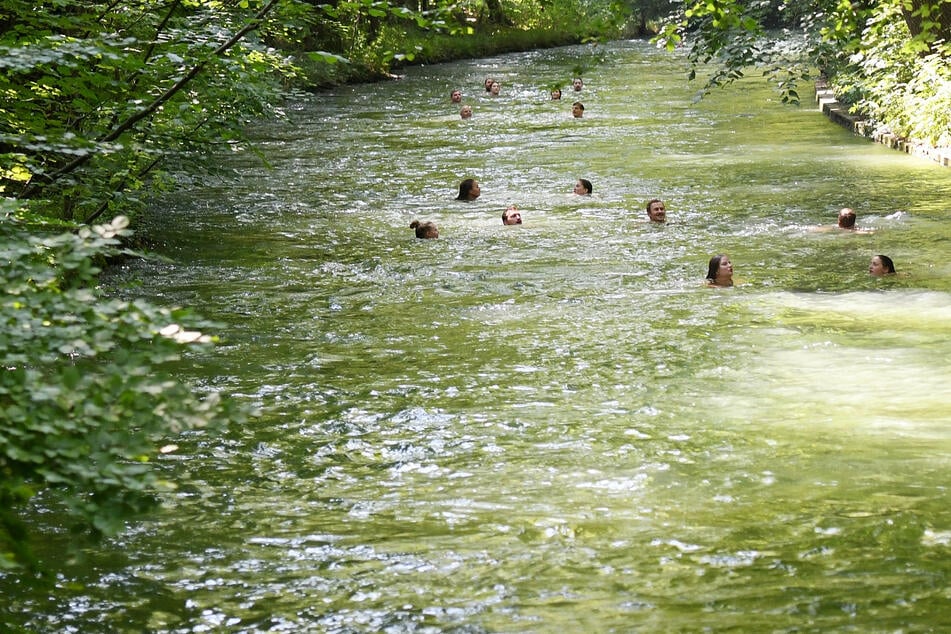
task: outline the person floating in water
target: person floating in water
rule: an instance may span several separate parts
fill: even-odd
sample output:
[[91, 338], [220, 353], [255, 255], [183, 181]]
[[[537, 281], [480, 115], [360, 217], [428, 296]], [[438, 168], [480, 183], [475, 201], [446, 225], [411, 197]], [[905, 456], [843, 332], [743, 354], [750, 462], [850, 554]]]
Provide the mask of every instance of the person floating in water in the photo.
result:
[[708, 270], [706, 277], [706, 285], [712, 287], [733, 287], [733, 266], [728, 256], [724, 254], [713, 256], [709, 261]]
[[869, 274], [874, 277], [882, 277], [896, 273], [896, 271], [893, 260], [889, 257], [884, 255], [874, 255], [871, 259], [868, 269]]
[[838, 215], [837, 224], [838, 228], [851, 230], [855, 228], [856, 214], [851, 208], [841, 208]]
[[473, 112], [471, 105], [463, 105], [460, 111], [460, 117], [463, 119], [471, 119]]
[[575, 187], [574, 185], [573, 193], [577, 195], [590, 195], [593, 190], [593, 186], [590, 180], [584, 179], [582, 178], [577, 181]]
[[658, 199], [652, 199], [646, 204], [646, 209], [648, 217], [651, 222], [662, 223], [666, 223], [666, 208], [664, 202]]
[[583, 118], [585, 107], [580, 101], [575, 101], [572, 105], [571, 113], [574, 118]]
[[551, 89], [550, 96], [551, 100], [560, 100], [562, 97], [562, 92], [560, 88], [556, 88], [552, 90]]
[[489, 94], [494, 97], [500, 96], [500, 92], [501, 86], [498, 81], [493, 81], [489, 88]]
[[577, 92], [581, 91], [583, 87], [583, 80], [580, 78], [575, 78], [572, 83], [573, 90]]
[[421, 222], [418, 220], [413, 220], [410, 224], [410, 228], [414, 229], [416, 238], [423, 239], [435, 239], [439, 237], [437, 225], [431, 221]]
[[474, 201], [480, 196], [481, 192], [478, 182], [474, 179], [470, 178], [462, 181], [459, 186], [459, 193], [455, 200], [470, 201]]
[[490, 77], [486, 77], [484, 81], [484, 85], [485, 91], [487, 93], [491, 91], [491, 87], [493, 83], [497, 83], [495, 79]]
[[838, 213], [836, 225], [832, 226], [823, 225], [809, 230], [816, 232], [834, 232], [838, 230], [857, 233], [873, 233], [872, 230], [856, 228], [856, 222], [857, 216], [855, 212], [852, 208], [844, 207]]
[[522, 218], [520, 212], [516, 206], [512, 205], [507, 208], [502, 214], [502, 221], [503, 225], [522, 225]]
[[461, 103], [462, 99], [462, 95], [461, 90], [455, 89], [451, 91], [450, 100], [451, 98], [451, 103]]

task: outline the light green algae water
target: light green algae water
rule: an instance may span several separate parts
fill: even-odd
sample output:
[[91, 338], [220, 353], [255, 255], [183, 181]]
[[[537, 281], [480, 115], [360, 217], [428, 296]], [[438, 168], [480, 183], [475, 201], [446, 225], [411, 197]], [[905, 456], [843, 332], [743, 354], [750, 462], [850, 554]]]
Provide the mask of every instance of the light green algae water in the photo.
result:
[[[759, 80], [744, 81], [695, 104], [682, 59], [638, 41], [600, 48], [603, 60], [585, 74], [585, 118], [570, 118], [571, 91], [552, 103], [545, 88], [592, 55], [589, 47], [571, 47], [406, 70], [402, 81], [337, 88], [289, 108], [290, 121], [254, 129], [264, 159], [247, 152], [220, 156], [221, 180], [157, 200], [145, 227], [172, 262], [135, 265], [117, 277], [142, 280], [136, 292], [163, 303], [191, 305], [220, 323], [224, 346], [186, 365], [186, 379], [225, 390], [261, 407], [262, 417], [222, 438], [203, 434], [179, 440], [183, 452], [162, 465], [170, 477], [187, 479], [160, 514], [107, 543], [50, 594], [5, 588], [29, 629], [50, 632], [555, 632], [805, 631], [915, 632], [951, 629], [951, 504], [949, 498], [951, 337], [951, 171], [853, 137], [811, 107], [784, 107]], [[739, 286], [718, 291], [702, 285], [709, 257], [729, 253]], [[815, 232], [852, 206], [865, 233]], [[885, 280], [867, 276], [868, 260], [879, 252], [893, 257], [900, 274]], [[644, 205], [653, 196], [667, 201], [669, 225], [647, 224]], [[452, 200], [463, 177], [479, 180], [483, 196], [471, 204]], [[439, 240], [416, 240], [408, 225], [415, 217], [439, 224]], [[472, 120], [461, 121], [448, 93], [458, 86], [476, 111]], [[503, 228], [500, 213], [509, 204], [519, 205], [526, 224]], [[481, 82], [487, 74], [502, 80], [501, 97], [486, 97]], [[569, 195], [578, 177], [594, 182], [592, 198]]]

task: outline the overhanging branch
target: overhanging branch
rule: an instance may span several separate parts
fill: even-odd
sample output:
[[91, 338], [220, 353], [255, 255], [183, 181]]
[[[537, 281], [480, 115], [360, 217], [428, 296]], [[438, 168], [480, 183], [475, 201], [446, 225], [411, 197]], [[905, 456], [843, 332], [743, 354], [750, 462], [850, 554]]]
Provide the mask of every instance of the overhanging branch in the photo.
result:
[[[112, 130], [96, 141], [99, 142], [110, 142], [116, 140], [124, 133], [132, 129], [139, 123], [153, 114], [165, 103], [180, 91], [204, 69], [212, 58], [221, 56], [240, 41], [245, 35], [259, 26], [263, 19], [277, 4], [280, 0], [270, 0], [248, 23], [227, 41], [216, 48], [212, 55], [193, 66], [187, 73], [161, 95], [155, 99], [145, 108], [137, 112], [124, 121], [115, 126]], [[94, 157], [94, 153], [88, 153], [75, 159], [52, 174], [44, 176], [45, 184], [39, 185], [33, 180], [21, 191], [20, 198], [28, 198], [47, 185], [52, 184], [81, 167]]]

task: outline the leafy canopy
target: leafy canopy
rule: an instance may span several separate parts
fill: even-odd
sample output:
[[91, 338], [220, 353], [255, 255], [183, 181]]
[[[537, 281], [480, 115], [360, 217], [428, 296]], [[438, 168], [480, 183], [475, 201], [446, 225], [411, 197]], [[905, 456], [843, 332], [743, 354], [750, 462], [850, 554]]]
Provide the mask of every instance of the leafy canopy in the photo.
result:
[[[287, 55], [263, 43], [257, 32], [275, 23], [294, 22], [297, 3], [287, 0], [230, 2], [135, 0], [104, 2], [26, 2], [22, 0], [0, 0], [0, 192], [30, 202], [34, 212], [89, 223], [113, 210], [127, 211], [138, 203], [133, 193], [149, 184], [148, 176], [163, 160], [177, 159], [186, 166], [198, 167], [197, 156], [240, 140], [242, 128], [258, 117], [279, 113], [284, 82], [297, 72]], [[286, 7], [290, 15], [277, 14], [277, 6]]]
[[777, 84], [784, 102], [799, 103], [798, 82], [814, 79], [817, 72], [827, 77], [839, 98], [895, 134], [947, 147], [951, 144], [951, 32], [951, 0], [886, 0], [882, 2], [864, 3], [841, 0], [689, 0], [667, 22], [656, 40], [671, 48], [687, 44], [691, 79], [701, 70], [710, 70], [698, 98], [713, 88], [729, 84], [755, 68]]

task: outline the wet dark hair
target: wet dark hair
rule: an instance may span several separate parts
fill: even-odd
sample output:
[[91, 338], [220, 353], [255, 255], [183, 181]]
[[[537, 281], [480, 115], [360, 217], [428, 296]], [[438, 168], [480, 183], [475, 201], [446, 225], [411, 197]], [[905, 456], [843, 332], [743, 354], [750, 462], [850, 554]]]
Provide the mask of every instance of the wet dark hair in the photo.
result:
[[583, 103], [579, 101], [577, 101], [572, 104], [573, 107], [578, 105], [583, 112], [585, 108]]
[[728, 257], [724, 254], [720, 254], [711, 258], [709, 262], [707, 276], [706, 274], [706, 279], [715, 282], [720, 264], [723, 258]]
[[646, 205], [646, 210], [649, 215], [651, 206], [655, 203], [662, 203], [663, 205], [663, 201], [659, 199], [654, 198], [654, 199], [649, 200]]
[[422, 223], [418, 220], [414, 220], [409, 224], [410, 228], [414, 229], [416, 237], [422, 239], [438, 238], [438, 229], [435, 223], [428, 221]]
[[588, 180], [580, 177], [579, 181], [587, 190], [588, 194], [594, 193], [593, 192], [593, 187], [592, 182]]
[[893, 260], [889, 257], [884, 255], [879, 254], [875, 256], [880, 259], [880, 260], [885, 268], [887, 273], [896, 273], [896, 272]]
[[459, 194], [456, 198], [456, 200], [469, 200], [469, 194], [476, 182], [475, 179], [469, 178], [462, 181], [459, 186]]

